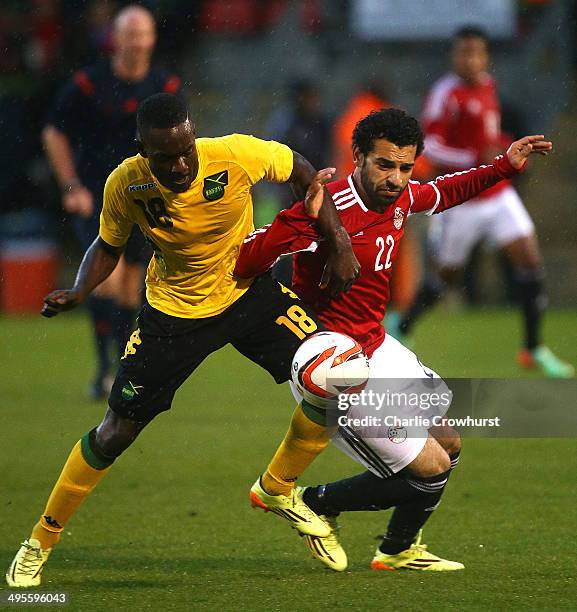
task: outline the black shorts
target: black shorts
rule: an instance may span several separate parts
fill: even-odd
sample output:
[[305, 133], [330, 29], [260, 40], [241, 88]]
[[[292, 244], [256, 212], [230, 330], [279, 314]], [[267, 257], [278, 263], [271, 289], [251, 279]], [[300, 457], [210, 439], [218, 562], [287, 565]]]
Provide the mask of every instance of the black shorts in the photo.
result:
[[159, 413], [170, 409], [175, 392], [208, 355], [230, 343], [241, 353], [268, 371], [279, 384], [288, 380], [293, 356], [302, 341], [308, 336], [323, 328], [311, 309], [291, 291], [274, 280], [267, 274], [255, 279], [249, 290], [225, 311], [217, 316], [201, 319], [186, 319], [167, 315], [145, 303], [138, 317], [137, 328], [128, 342], [109, 399], [109, 406], [118, 415], [140, 422], [149, 421]]

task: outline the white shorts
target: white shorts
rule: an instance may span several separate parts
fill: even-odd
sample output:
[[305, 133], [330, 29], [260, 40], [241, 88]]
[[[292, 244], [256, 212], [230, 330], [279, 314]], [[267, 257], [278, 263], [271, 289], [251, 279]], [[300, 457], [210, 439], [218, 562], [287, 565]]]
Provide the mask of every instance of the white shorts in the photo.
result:
[[[332, 439], [334, 445], [353, 459], [380, 477], [388, 477], [404, 468], [418, 456], [425, 444], [429, 432], [425, 429], [413, 430], [410, 436], [396, 428], [386, 427], [379, 429], [377, 438], [375, 427], [363, 427], [350, 426], [339, 428], [338, 434]], [[380, 386], [377, 379], [395, 379], [399, 380], [414, 379], [428, 380], [435, 379], [442, 382], [438, 375], [421, 364], [415, 354], [390, 335], [386, 335], [384, 342], [377, 348], [370, 359], [370, 379], [364, 391], [382, 389], [382, 380]], [[363, 407], [351, 407], [347, 415], [352, 418], [364, 416], [368, 410]], [[300, 402], [302, 398], [291, 381], [291, 388], [296, 401]]]
[[492, 197], [488, 198], [471, 200], [454, 208], [431, 217], [429, 236], [433, 254], [441, 267], [460, 268], [464, 266], [477, 243], [484, 240], [496, 247], [500, 248], [518, 239], [534, 233], [534, 225], [518, 194], [512, 186], [508, 186]]

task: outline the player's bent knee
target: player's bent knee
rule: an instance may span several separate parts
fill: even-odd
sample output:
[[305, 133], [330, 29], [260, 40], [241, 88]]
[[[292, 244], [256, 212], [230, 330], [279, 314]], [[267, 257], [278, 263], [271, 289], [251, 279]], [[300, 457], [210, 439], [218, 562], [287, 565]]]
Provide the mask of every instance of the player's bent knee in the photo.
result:
[[436, 476], [444, 473], [450, 470], [451, 466], [450, 458], [447, 452], [439, 446], [439, 450], [431, 461], [428, 473], [424, 474], [420, 475], [426, 477]]
[[412, 475], [424, 478], [437, 476], [450, 470], [451, 462], [448, 454], [434, 437], [429, 436], [423, 448], [419, 454], [406, 468]]
[[429, 431], [449, 456], [460, 453], [461, 449], [461, 437], [457, 430], [449, 426], [434, 426]]
[[461, 436], [456, 430], [452, 429], [451, 435], [445, 439], [446, 446], [443, 447], [449, 455], [455, 455], [461, 452], [462, 445]]
[[95, 442], [99, 450], [103, 455], [112, 459], [117, 457], [129, 447], [136, 438], [145, 425], [115, 414], [109, 407], [103, 420], [96, 430]]
[[461, 452], [461, 439], [459, 433], [455, 432], [456, 435], [441, 439], [443, 441], [439, 441], [441, 445], [446, 452], [450, 456], [455, 455]]

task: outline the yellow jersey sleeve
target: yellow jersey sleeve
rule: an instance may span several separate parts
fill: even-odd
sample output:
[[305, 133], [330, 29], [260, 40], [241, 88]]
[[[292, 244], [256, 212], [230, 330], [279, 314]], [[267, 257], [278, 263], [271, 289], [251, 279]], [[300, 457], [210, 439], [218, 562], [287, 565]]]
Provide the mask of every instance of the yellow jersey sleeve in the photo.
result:
[[118, 166], [109, 176], [104, 187], [103, 201], [103, 205], [100, 217], [100, 223], [99, 236], [107, 243], [116, 247], [125, 246], [135, 221], [130, 216], [127, 209], [127, 199], [122, 188], [122, 166]]
[[249, 178], [250, 182], [254, 184], [261, 180], [266, 180], [276, 182], [287, 182], [293, 170], [293, 152], [287, 145], [274, 141], [267, 141], [251, 136], [239, 134], [230, 135], [229, 145], [232, 153], [238, 164], [243, 167]]

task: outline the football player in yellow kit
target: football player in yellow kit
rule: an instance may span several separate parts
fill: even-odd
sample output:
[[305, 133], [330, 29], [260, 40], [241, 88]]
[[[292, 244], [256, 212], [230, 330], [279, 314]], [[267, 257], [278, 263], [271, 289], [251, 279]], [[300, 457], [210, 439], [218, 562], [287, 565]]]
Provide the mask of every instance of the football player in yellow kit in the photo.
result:
[[[46, 297], [43, 314], [50, 317], [79, 305], [114, 270], [134, 224], [138, 225], [155, 250], [148, 267], [146, 300], [119, 367], [102, 422], [76, 443], [29, 538], [23, 542], [6, 576], [9, 586], [39, 586], [44, 565], [68, 520], [120, 455], [158, 413], [169, 410], [175, 392], [207, 355], [229, 343], [254, 362], [267, 369], [279, 384], [289, 379], [292, 357], [301, 341], [321, 326], [297, 296], [266, 275], [255, 279], [239, 279], [232, 276], [241, 243], [253, 229], [251, 187], [261, 180], [291, 183], [298, 196], [303, 197], [316, 172], [304, 158], [285, 145], [238, 134], [221, 137], [197, 139], [184, 102], [171, 94], [157, 94], [145, 100], [138, 109], [137, 120], [139, 155], [124, 160], [109, 176], [105, 188], [99, 235], [86, 252], [72, 289], [54, 291]], [[260, 504], [288, 519], [302, 533], [324, 537], [329, 534], [329, 526], [305, 505], [293, 482], [329, 442], [322, 418], [297, 406], [288, 433], [259, 482]], [[318, 224], [333, 252], [322, 283], [331, 283], [335, 292], [346, 289], [359, 274], [359, 265], [327, 191]]]

